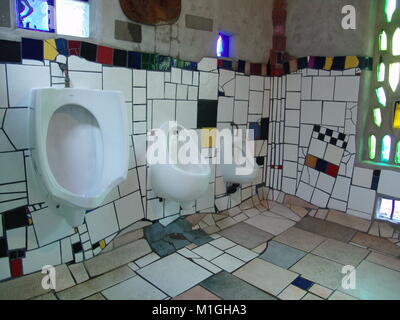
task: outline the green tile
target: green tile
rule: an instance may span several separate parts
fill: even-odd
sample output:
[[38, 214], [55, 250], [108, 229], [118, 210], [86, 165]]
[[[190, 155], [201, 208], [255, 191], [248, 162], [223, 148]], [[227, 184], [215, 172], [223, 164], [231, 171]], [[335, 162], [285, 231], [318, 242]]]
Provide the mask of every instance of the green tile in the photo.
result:
[[227, 272], [223, 271], [207, 279], [200, 283], [200, 285], [225, 300], [276, 300], [276, 298], [251, 285]]
[[288, 269], [296, 263], [302, 258], [306, 255], [306, 252], [296, 249], [274, 241], [270, 241], [268, 244], [267, 250], [261, 255], [258, 257], [264, 260], [284, 268]]

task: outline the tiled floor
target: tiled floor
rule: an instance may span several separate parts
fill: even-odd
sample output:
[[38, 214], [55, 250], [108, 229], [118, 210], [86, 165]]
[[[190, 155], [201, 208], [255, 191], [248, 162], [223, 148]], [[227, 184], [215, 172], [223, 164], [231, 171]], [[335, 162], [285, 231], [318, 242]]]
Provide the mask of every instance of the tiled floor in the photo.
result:
[[[57, 267], [57, 290], [45, 290], [41, 288], [42, 274], [38, 273], [11, 281], [0, 283], [0, 299], [31, 299], [52, 300], [56, 299], [121, 300], [162, 300], [166, 299], [187, 300], [309, 300], [400, 299], [400, 248], [397, 241], [380, 238], [366, 233], [365, 221], [355, 218], [341, 217], [340, 213], [310, 210], [297, 206], [291, 207], [269, 201], [269, 210], [260, 205], [253, 208], [236, 208], [222, 214], [199, 215], [179, 219], [165, 228], [158, 223], [144, 228], [143, 238], [127, 243], [83, 263]], [[346, 274], [344, 266], [352, 266], [355, 270], [355, 288], [343, 287]], [[207, 230], [215, 230], [215, 233], [207, 234]], [[345, 225], [349, 221], [351, 228]]]

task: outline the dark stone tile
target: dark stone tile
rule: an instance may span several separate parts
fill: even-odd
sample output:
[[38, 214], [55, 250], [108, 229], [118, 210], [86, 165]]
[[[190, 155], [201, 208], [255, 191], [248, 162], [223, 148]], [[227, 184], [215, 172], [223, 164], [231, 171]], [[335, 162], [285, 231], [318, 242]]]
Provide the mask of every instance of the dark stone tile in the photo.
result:
[[97, 45], [91, 43], [85, 42], [81, 42], [81, 57], [82, 57], [89, 61], [95, 62], [97, 57]]
[[114, 49], [113, 62], [113, 64], [114, 66], [125, 67], [127, 66], [127, 51], [124, 50]]
[[166, 241], [162, 240], [160, 240], [158, 241], [149, 243], [153, 251], [157, 253], [160, 257], [164, 257], [169, 255], [175, 252], [176, 250], [173, 245], [172, 245]]
[[291, 267], [307, 254], [306, 252], [302, 251], [274, 241], [270, 241], [268, 244], [267, 250], [262, 254], [258, 257], [266, 261], [281, 267], [287, 269]]
[[249, 249], [253, 249], [260, 245], [260, 244], [264, 243], [268, 241], [274, 237], [273, 235], [263, 231], [246, 223], [242, 222], [220, 232], [218, 233], [224, 237]]
[[213, 240], [213, 238], [212, 238], [202, 230], [193, 230], [195, 231], [185, 232], [184, 234], [185, 238], [191, 242], [194, 243], [199, 246], [203, 245]]
[[314, 233], [329, 238], [344, 242], [349, 242], [353, 237], [357, 231], [353, 229], [334, 223], [311, 217], [307, 216], [295, 225], [297, 228]]
[[24, 206], [25, 207], [16, 208], [4, 213], [4, 226], [5, 230], [16, 229], [22, 227], [28, 226], [29, 224], [27, 215], [29, 211], [28, 207]]
[[172, 234], [168, 236], [163, 239], [173, 245], [176, 250], [179, 250], [190, 244], [190, 243], [191, 242], [186, 239], [175, 239]]
[[133, 42], [137, 43], [141, 43], [142, 41], [142, 29], [140, 24], [131, 23], [125, 21], [115, 20], [115, 39], [120, 40]]
[[185, 219], [181, 218], [177, 220], [165, 227], [165, 230], [166, 234], [178, 233], [182, 233], [192, 231], [192, 225]]
[[4, 239], [0, 239], [0, 258], [3, 258], [8, 256], [8, 250], [7, 239], [3, 238]]
[[199, 100], [198, 103], [198, 114], [197, 127], [198, 129], [207, 128], [216, 128], [217, 124], [217, 119], [218, 101], [216, 100]]
[[268, 294], [238, 278], [229, 273], [223, 271], [207, 279], [200, 283], [201, 287], [202, 286], [211, 292], [225, 300], [276, 300], [276, 298]]
[[0, 8], [2, 8], [0, 12], [0, 27], [11, 27], [10, 14], [10, 1], [8, 0], [0, 0]]
[[164, 238], [167, 234], [163, 226], [159, 223], [155, 223], [150, 226], [146, 227], [144, 230], [144, 234], [149, 243], [150, 242], [155, 242], [160, 240]]
[[3, 63], [21, 63], [21, 43], [19, 42], [3, 40], [0, 40], [0, 62]]
[[206, 18], [198, 16], [186, 14], [185, 19], [186, 28], [188, 28], [198, 30], [213, 32], [213, 20], [211, 19]]

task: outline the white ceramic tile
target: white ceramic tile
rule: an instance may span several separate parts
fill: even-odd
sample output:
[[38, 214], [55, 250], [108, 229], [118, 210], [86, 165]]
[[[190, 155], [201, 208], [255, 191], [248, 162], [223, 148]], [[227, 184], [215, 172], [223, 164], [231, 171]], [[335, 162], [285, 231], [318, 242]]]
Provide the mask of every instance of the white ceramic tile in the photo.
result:
[[200, 258], [200, 256], [196, 254], [187, 248], [183, 248], [179, 250], [178, 249], [178, 253], [179, 253], [185, 257], [191, 259]]
[[228, 254], [224, 254], [212, 260], [211, 262], [227, 272], [232, 272], [241, 267], [241, 266], [246, 263]]
[[300, 74], [289, 74], [291, 75], [287, 75], [287, 83], [286, 90], [289, 91], [300, 91], [301, 89], [301, 83], [302, 79]]
[[350, 190], [350, 194], [348, 204], [348, 208], [351, 209], [371, 214], [373, 211], [375, 200], [376, 192], [373, 190], [362, 188], [355, 186], [351, 186]]
[[347, 202], [350, 187], [351, 179], [344, 177], [338, 176], [331, 196], [339, 200], [343, 200]]
[[332, 192], [335, 182], [335, 178], [332, 177], [326, 174], [320, 174], [318, 180], [316, 187], [321, 190], [326, 192], [330, 194]]
[[309, 100], [311, 99], [312, 81], [312, 77], [303, 77], [302, 80], [301, 96], [301, 100]]
[[86, 214], [86, 222], [89, 232], [91, 236], [91, 242], [95, 243], [106, 238], [119, 230], [118, 227], [117, 220], [113, 204], [112, 203]]
[[[160, 220], [158, 221], [161, 225], [165, 227], [172, 223], [173, 222], [180, 218], [180, 215], [178, 214], [176, 214]], [[167, 216], [167, 213], [165, 213], [165, 216]]]
[[212, 275], [210, 272], [176, 253], [157, 261], [145, 267], [137, 272], [145, 279], [167, 293], [169, 296], [174, 297], [194, 286]]
[[0, 258], [0, 281], [6, 279], [10, 278], [11, 277], [10, 268], [9, 258], [7, 257], [5, 258]]
[[68, 59], [68, 67], [70, 71], [84, 71], [97, 72], [101, 72], [102, 70], [102, 64], [91, 62], [83, 58], [73, 55], [71, 55]]
[[153, 115], [152, 128], [159, 128], [166, 122], [175, 120], [175, 101], [171, 100], [155, 100], [153, 103]]
[[285, 177], [283, 177], [282, 180], [282, 191], [288, 194], [295, 195], [296, 193], [297, 180]]
[[325, 154], [326, 149], [328, 144], [315, 138], [311, 139], [310, 147], [309, 148], [308, 153], [317, 157], [321, 159], [323, 159]]
[[146, 70], [138, 70], [134, 69], [133, 72], [133, 86], [136, 87], [145, 87], [147, 82], [147, 74]]
[[344, 126], [345, 122], [346, 110], [346, 103], [342, 102], [324, 102], [323, 107], [322, 124], [326, 125], [337, 126]]
[[148, 200], [147, 203], [147, 207], [146, 218], [149, 220], [153, 221], [161, 219], [164, 215], [163, 210], [163, 202], [160, 202], [159, 199], [154, 199], [152, 200]]
[[297, 128], [286, 127], [285, 130], [285, 134], [284, 139], [285, 143], [294, 144], [298, 145], [299, 133], [299, 129]]
[[265, 90], [264, 89], [264, 77], [260, 76], [250, 76], [250, 90], [261, 91]]
[[180, 84], [182, 81], [182, 70], [178, 68], [173, 68], [175, 67], [171, 68], [171, 82], [173, 83]]
[[198, 100], [198, 87], [190, 86], [188, 89], [188, 100]]
[[249, 94], [250, 82], [249, 77], [245, 76], [236, 76], [236, 88], [235, 99], [238, 100], [249, 100]]
[[149, 283], [138, 276], [135, 276], [115, 286], [105, 290], [101, 293], [109, 300], [162, 300], [167, 297], [164, 293]]
[[315, 189], [314, 193], [311, 199], [311, 203], [317, 206], [322, 208], [326, 208], [329, 200], [330, 195], [326, 193], [317, 189]]
[[84, 72], [70, 71], [69, 74], [72, 89], [73, 88], [95, 89], [101, 90], [102, 88], [102, 73]]
[[225, 251], [227, 253], [243, 261], [247, 262], [257, 257], [258, 255], [252, 251], [239, 245], [236, 246], [231, 248]]
[[155, 253], [153, 252], [137, 260], [135, 260], [135, 264], [141, 268], [154, 262], [155, 261], [159, 260], [161, 258]]
[[333, 100], [334, 89], [335, 83], [335, 78], [333, 77], [314, 77], [313, 80], [312, 95], [312, 99], [315, 100]]
[[206, 259], [207, 260], [211, 260], [222, 254], [223, 254], [223, 252], [217, 248], [209, 244], [205, 244], [193, 250], [193, 252]]
[[300, 146], [308, 148], [313, 131], [313, 125], [301, 125], [300, 128]]
[[133, 121], [146, 121], [146, 105], [135, 105], [133, 108]]
[[177, 94], [176, 99], [181, 100], [187, 100], [188, 98], [188, 86], [186, 85], [182, 85], [178, 84], [177, 87]]
[[278, 296], [279, 299], [283, 300], [292, 301], [301, 300], [301, 298], [305, 296], [308, 293], [304, 290], [300, 289], [300, 288], [293, 285], [290, 285], [282, 291]]
[[204, 259], [198, 258], [194, 259], [193, 258], [193, 262], [197, 263], [197, 264], [211, 272], [215, 274], [220, 272], [221, 270], [220, 268], [215, 265]]
[[175, 100], [176, 98], [177, 85], [173, 83], [166, 83], [165, 86], [165, 98], [168, 99]]
[[179, 124], [188, 129], [193, 129], [197, 128], [197, 114], [198, 110], [196, 101], [177, 101], [177, 104], [176, 119], [178, 123]]
[[357, 102], [358, 100], [359, 89], [360, 83], [360, 77], [358, 76], [345, 76], [341, 77], [336, 77], [335, 91], [334, 100], [338, 101], [342, 101]]
[[73, 228], [66, 221], [61, 215], [56, 214], [49, 208], [45, 208], [45, 209], [38, 211], [32, 213], [32, 218], [40, 247], [60, 239], [64, 238], [73, 234], [74, 232]]
[[132, 101], [132, 70], [126, 68], [110, 67], [103, 67], [103, 90], [114, 90], [121, 91], [124, 95], [126, 101]]
[[204, 57], [198, 64], [198, 70], [201, 71], [212, 71], [217, 69], [217, 65], [218, 61], [216, 58], [212, 58]]
[[116, 211], [120, 228], [121, 229], [126, 227], [143, 218], [144, 218], [144, 214], [142, 206], [140, 193], [139, 191], [120, 199], [115, 202]]
[[373, 170], [362, 168], [356, 167], [354, 168], [352, 184], [357, 186], [364, 187], [370, 189], [371, 187], [373, 174]]
[[146, 88], [133, 88], [133, 103], [139, 105], [145, 105], [147, 101], [146, 98]]
[[61, 248], [61, 251], [62, 263], [67, 263], [73, 261], [73, 256], [70, 238], [66, 238], [60, 241]]
[[302, 182], [301, 181], [297, 190], [296, 195], [297, 196], [302, 199], [308, 202], [310, 202], [312, 194], [314, 189], [310, 186], [309, 185]]
[[249, 113], [256, 114], [262, 114], [263, 106], [263, 92], [251, 91], [250, 90], [249, 107]]
[[167, 200], [164, 200], [165, 205], [164, 206], [165, 216], [170, 216], [176, 214], [180, 212], [180, 207], [179, 203], [175, 202], [176, 201], [165, 199]]
[[341, 161], [343, 157], [344, 150], [338, 147], [328, 144], [327, 147], [324, 159], [329, 162], [338, 166], [339, 166]]
[[42, 270], [43, 267], [47, 265], [51, 265], [55, 266], [61, 264], [60, 246], [59, 242], [54, 242], [54, 243], [38, 249], [26, 252], [26, 257], [22, 261], [24, 273], [27, 274]]
[[248, 102], [246, 101], [235, 101], [234, 104], [234, 122], [239, 125], [242, 124], [247, 124], [248, 112]]
[[35, 88], [50, 87], [50, 71], [49, 67], [41, 66], [28, 66], [8, 64], [7, 67], [8, 91], [9, 97], [9, 106], [14, 107], [29, 106], [30, 100], [30, 89]]
[[7, 230], [6, 234], [8, 247], [9, 250], [24, 249], [25, 249], [26, 245], [26, 228], [24, 227], [23, 227], [15, 229]]
[[321, 124], [322, 110], [322, 102], [320, 101], [302, 101], [301, 104], [301, 123], [304, 124]]
[[209, 244], [210, 244], [220, 249], [221, 250], [225, 250], [233, 247], [237, 245], [233, 242], [223, 237], [221, 237], [217, 239], [210, 242]]
[[297, 162], [298, 158], [298, 146], [296, 145], [292, 145], [286, 144], [284, 147], [284, 160], [292, 161]]
[[182, 83], [188, 85], [192, 85], [193, 76], [193, 72], [191, 71], [186, 70], [182, 70]]
[[218, 98], [218, 74], [216, 73], [204, 72], [200, 72], [199, 96], [199, 99], [212, 100], [217, 100]]
[[285, 125], [288, 126], [299, 127], [300, 123], [300, 111], [296, 110], [286, 110], [285, 117]]
[[286, 99], [286, 108], [289, 109], [300, 109], [300, 104], [301, 94], [298, 92], [287, 92]]
[[298, 166], [296, 162], [292, 162], [284, 161], [283, 166], [283, 174], [285, 177], [296, 178], [297, 176], [297, 170]]
[[8, 137], [16, 148], [20, 150], [29, 148], [28, 147], [28, 108], [8, 108], [4, 120], [4, 124], [3, 128], [6, 133]]
[[[5, 152], [14, 151], [15, 149], [12, 145], [9, 139], [10, 138], [7, 138], [3, 130], [0, 129], [0, 152]], [[2, 117], [0, 117], [0, 120], [2, 124]]]
[[214, 184], [210, 184], [207, 191], [202, 197], [198, 199], [196, 205], [197, 211], [199, 211], [213, 207], [214, 207], [214, 199], [215, 197]]
[[329, 209], [341, 211], [345, 212], [347, 208], [347, 202], [342, 201], [331, 198], [328, 203], [328, 206], [327, 206]]
[[234, 100], [233, 98], [227, 97], [219, 97], [218, 102], [218, 116], [217, 121], [220, 122], [232, 122], [233, 118]]
[[8, 102], [7, 87], [6, 70], [6, 66], [3, 64], [1, 64], [0, 67], [0, 107], [8, 107]]
[[400, 181], [400, 173], [393, 171], [386, 170], [382, 170], [381, 173], [378, 189], [378, 193], [398, 198], [400, 198], [400, 188], [398, 188], [398, 181]]
[[147, 98], [150, 99], [164, 99], [165, 94], [164, 91], [164, 84], [165, 80], [164, 73], [162, 72], [158, 72], [151, 71], [147, 72]]

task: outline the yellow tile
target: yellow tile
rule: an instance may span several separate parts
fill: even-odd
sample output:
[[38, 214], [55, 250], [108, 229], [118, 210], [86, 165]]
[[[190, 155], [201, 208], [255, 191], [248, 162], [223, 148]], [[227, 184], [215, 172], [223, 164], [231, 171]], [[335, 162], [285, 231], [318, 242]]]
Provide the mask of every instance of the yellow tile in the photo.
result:
[[202, 134], [201, 132], [202, 140], [202, 148], [211, 148], [215, 147], [216, 143], [216, 129], [214, 128], [204, 128], [206, 129], [202, 129]]
[[55, 39], [49, 39], [45, 41], [44, 42], [44, 59], [49, 60], [55, 60], [58, 55], [58, 50], [57, 52], [56, 46]]
[[100, 242], [99, 240], [99, 245], [101, 249], [104, 249], [106, 245], [105, 240], [101, 240]]
[[397, 103], [396, 103], [394, 119], [393, 125], [394, 129], [400, 129], [400, 102], [399, 102]]
[[325, 64], [323, 68], [325, 70], [330, 71], [332, 67], [333, 63], [333, 57], [326, 57]]
[[345, 69], [350, 69], [355, 68], [359, 66], [359, 60], [357, 56], [347, 56], [345, 60]]
[[33, 223], [32, 219], [30, 217], [28, 220], [29, 225], [32, 225]]

